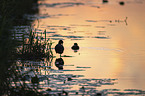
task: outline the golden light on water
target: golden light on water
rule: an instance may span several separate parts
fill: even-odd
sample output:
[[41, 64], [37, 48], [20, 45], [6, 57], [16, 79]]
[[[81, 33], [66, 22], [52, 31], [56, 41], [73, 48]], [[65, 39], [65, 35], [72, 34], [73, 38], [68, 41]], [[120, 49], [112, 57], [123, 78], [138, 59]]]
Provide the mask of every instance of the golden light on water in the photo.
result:
[[[65, 65], [74, 65], [73, 67], [69, 66], [64, 66], [64, 69], [70, 68], [71, 69], [78, 69], [75, 67], [79, 66], [92, 67], [84, 69], [86, 71], [74, 72], [69, 72], [76, 74], [81, 74], [85, 75], [85, 78], [119, 78], [119, 84], [114, 86], [116, 86], [119, 88], [138, 88], [140, 84], [141, 88], [143, 88], [143, 84], [144, 84], [143, 80], [145, 80], [143, 73], [145, 73], [144, 69], [145, 65], [144, 66], [145, 61], [143, 58], [145, 57], [144, 53], [145, 49], [144, 41], [145, 43], [144, 35], [145, 37], [144, 29], [145, 31], [144, 24], [145, 20], [144, 17], [145, 15], [143, 10], [145, 3], [140, 4], [132, 3], [125, 4], [124, 6], [120, 6], [116, 1], [110, 0], [110, 4], [104, 4], [98, 3], [94, 0], [90, 2], [84, 1], [86, 5], [78, 5], [80, 6], [75, 5], [67, 7], [66, 8], [64, 2], [68, 2], [65, 0], [60, 1], [56, 0], [52, 1], [52, 0], [49, 1], [45, 0], [44, 3], [48, 4], [59, 3], [63, 4], [55, 7], [39, 6], [40, 10], [40, 16], [47, 14], [49, 18], [39, 18], [39, 22], [40, 26], [39, 29], [45, 30], [45, 29], [49, 32], [56, 32], [54, 33], [46, 34], [49, 36], [58, 35], [62, 35], [57, 37], [51, 37], [53, 42], [54, 42], [53, 47], [57, 44], [58, 40], [53, 40], [55, 38], [64, 39], [64, 44], [65, 50], [63, 54], [72, 56], [74, 57], [67, 57], [63, 58], [65, 62]], [[71, 50], [71, 46], [76, 42], [80, 45], [80, 49], [76, 54]], [[109, 37], [104, 39], [100, 38], [97, 38], [97, 36], [104, 37], [104, 36]], [[135, 78], [139, 78], [139, 80], [135, 81], [134, 77]], [[69, 38], [72, 36], [77, 36], [74, 38]], [[125, 22], [126, 16], [127, 18], [127, 22]], [[54, 55], [56, 55], [53, 49]], [[134, 83], [138, 83], [138, 85]], [[34, 22], [37, 23], [37, 21]]]

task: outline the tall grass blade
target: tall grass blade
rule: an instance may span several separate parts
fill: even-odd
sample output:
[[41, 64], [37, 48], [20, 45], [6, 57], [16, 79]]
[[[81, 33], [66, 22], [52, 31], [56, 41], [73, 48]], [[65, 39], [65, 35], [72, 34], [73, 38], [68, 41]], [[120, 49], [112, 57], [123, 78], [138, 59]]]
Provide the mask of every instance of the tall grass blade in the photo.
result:
[[46, 41], [46, 28], [44, 32], [45, 36], [45, 43]]
[[24, 42], [25, 37], [24, 39], [24, 33], [22, 36], [22, 43], [23, 41], [22, 47], [23, 45], [22, 50], [22, 54], [24, 54], [24, 48], [25, 40]]

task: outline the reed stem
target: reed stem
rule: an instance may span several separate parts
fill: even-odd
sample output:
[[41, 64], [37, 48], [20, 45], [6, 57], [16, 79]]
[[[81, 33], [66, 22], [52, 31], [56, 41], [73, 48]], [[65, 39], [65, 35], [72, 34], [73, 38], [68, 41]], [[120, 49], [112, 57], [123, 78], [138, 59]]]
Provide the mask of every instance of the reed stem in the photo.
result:
[[23, 33], [22, 38], [23, 42], [22, 47], [23, 45], [22, 50], [22, 54], [24, 54], [24, 48], [25, 40], [24, 42], [25, 37], [24, 39], [24, 35]]

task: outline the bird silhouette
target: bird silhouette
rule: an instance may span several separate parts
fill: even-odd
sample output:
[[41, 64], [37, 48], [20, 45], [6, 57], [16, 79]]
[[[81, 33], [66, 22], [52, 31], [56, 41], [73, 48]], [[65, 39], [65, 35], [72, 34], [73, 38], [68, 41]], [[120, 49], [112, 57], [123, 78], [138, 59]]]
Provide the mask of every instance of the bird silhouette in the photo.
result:
[[63, 41], [61, 40], [60, 39], [58, 43], [55, 47], [55, 52], [61, 55], [59, 56], [61, 57], [62, 52], [63, 54], [64, 49], [63, 45]]
[[107, 0], [103, 0], [103, 3], [107, 3], [109, 1]]
[[120, 5], [123, 5], [126, 4], [122, 1], [119, 2]]
[[74, 52], [78, 52], [76, 51], [79, 50], [79, 47], [77, 43], [73, 43], [75, 44], [70, 48], [74, 50]]

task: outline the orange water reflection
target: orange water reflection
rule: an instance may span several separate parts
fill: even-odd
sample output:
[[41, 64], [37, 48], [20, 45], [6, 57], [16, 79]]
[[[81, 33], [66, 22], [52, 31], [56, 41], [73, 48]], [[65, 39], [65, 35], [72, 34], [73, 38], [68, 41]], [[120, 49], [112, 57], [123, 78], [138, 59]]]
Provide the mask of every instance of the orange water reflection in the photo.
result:
[[[77, 0], [85, 5], [65, 5], [64, 2], [68, 2], [68, 0], [46, 0], [39, 2], [42, 3], [39, 8], [40, 10], [40, 16], [45, 16], [47, 15], [51, 17], [45, 18], [39, 18], [39, 25], [40, 25], [39, 29], [43, 30], [45, 29], [49, 32], [57, 32], [49, 34], [47, 36], [62, 35], [57, 37], [51, 37], [54, 42], [53, 47], [57, 44], [58, 40], [53, 40], [57, 38], [64, 39], [64, 44], [65, 50], [63, 54], [68, 55], [75, 56], [71, 58], [63, 58], [66, 65], [70, 64], [75, 65], [72, 67], [68, 66], [64, 66], [64, 69], [73, 69], [79, 66], [84, 66], [92, 68], [84, 69], [87, 71], [75, 72], [72, 73], [76, 74], [80, 74], [85, 75], [85, 78], [118, 78], [119, 83], [110, 87], [114, 88], [118, 88], [122, 89], [127, 88], [135, 88], [144, 89], [145, 79], [144, 75], [145, 71], [144, 69], [145, 65], [145, 59], [144, 61], [145, 56], [144, 51], [145, 53], [145, 46], [144, 44], [145, 40], [144, 38], [145, 34], [144, 29], [145, 31], [144, 24], [145, 20], [144, 18], [145, 14], [143, 9], [144, 9], [145, 3], [138, 4], [134, 1], [129, 2], [123, 6], [120, 6], [116, 1], [110, 0], [109, 4], [102, 4], [101, 1], [97, 2], [94, 0], [90, 1], [84, 0]], [[80, 45], [80, 50], [75, 54], [71, 49], [71, 47], [75, 41]], [[54, 4], [55, 3], [61, 3], [61, 5], [50, 7], [42, 4]], [[96, 38], [98, 36], [103, 36], [110, 37], [104, 39]], [[70, 38], [69, 36], [81, 36], [81, 38], [78, 37], [74, 38]], [[124, 21], [127, 16], [127, 25]], [[33, 23], [37, 24], [37, 21]], [[75, 1], [69, 1], [72, 2], [77, 2]], [[104, 88], [106, 87], [101, 87]]]

